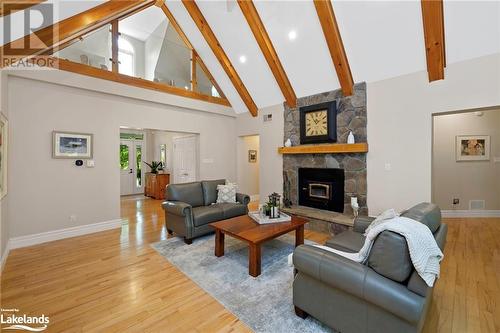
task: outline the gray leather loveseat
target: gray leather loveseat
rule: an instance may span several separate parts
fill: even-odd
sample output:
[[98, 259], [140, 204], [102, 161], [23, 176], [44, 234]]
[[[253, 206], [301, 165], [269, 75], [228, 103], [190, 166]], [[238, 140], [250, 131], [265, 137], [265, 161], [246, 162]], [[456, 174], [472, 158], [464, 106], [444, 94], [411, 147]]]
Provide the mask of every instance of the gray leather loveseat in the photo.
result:
[[[321, 249], [306, 245], [299, 246], [295, 251], [293, 257], [294, 265], [297, 272], [293, 285], [293, 298], [296, 314], [304, 318], [309, 314], [334, 329], [344, 333], [354, 332], [358, 333], [365, 332], [421, 332], [431, 300], [433, 288], [428, 287], [415, 270], [410, 258], [405, 238], [398, 234], [385, 230], [375, 240], [366, 264], [361, 264]], [[421, 203], [400, 214], [426, 224], [432, 232], [440, 248], [444, 249], [447, 232], [447, 225], [441, 223], [441, 211], [435, 204]], [[360, 217], [355, 220], [353, 229], [337, 235], [325, 244], [330, 247], [347, 252], [358, 252], [365, 240], [363, 233], [373, 219], [368, 217]]]
[[169, 234], [175, 233], [184, 238], [185, 243], [191, 244], [193, 238], [210, 233], [214, 231], [209, 225], [209, 223], [238, 216], [247, 214], [250, 196], [238, 193], [236, 195], [236, 203], [216, 203], [217, 197], [217, 185], [221, 185], [225, 184], [225, 179], [216, 180], [196, 182], [181, 184], [169, 184], [166, 189], [166, 201], [161, 204], [165, 212], [165, 225]]

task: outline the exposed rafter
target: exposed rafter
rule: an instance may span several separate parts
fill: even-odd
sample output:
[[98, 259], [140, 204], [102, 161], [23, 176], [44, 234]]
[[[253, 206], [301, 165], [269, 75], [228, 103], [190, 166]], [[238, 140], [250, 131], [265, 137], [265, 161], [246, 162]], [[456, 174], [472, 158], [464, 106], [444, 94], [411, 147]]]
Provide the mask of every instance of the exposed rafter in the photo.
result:
[[[72, 41], [111, 22], [116, 19], [130, 13], [154, 4], [153, 0], [141, 0], [133, 1], [111, 0], [95, 7], [31, 34], [1, 46], [0, 55], [6, 56], [13, 53], [12, 50], [21, 50], [18, 55], [8, 56], [18, 60], [30, 56], [40, 54], [45, 54], [49, 51], [68, 44]], [[30, 45], [32, 49], [25, 49], [23, 45]], [[3, 60], [0, 66], [4, 66]]]
[[421, 3], [425, 44], [427, 67], [429, 82], [444, 79], [444, 69], [446, 66], [444, 29], [444, 19], [443, 0], [422, 0]]
[[195, 61], [201, 68], [207, 76], [211, 83], [215, 87], [222, 98], [226, 98], [217, 82], [215, 80], [202, 60], [185, 34], [173, 15], [165, 4], [164, 1], [160, 1], [160, 7], [167, 17], [167, 18], [187, 47], [194, 51], [194, 55]]
[[252, 32], [269, 66], [279, 86], [288, 106], [291, 107], [295, 107], [297, 98], [292, 86], [281, 63], [263, 23], [252, 0], [238, 0], [238, 3], [242, 12], [245, 17]]
[[223, 68], [251, 114], [257, 117], [258, 109], [252, 98], [222, 47], [194, 0], [182, 0], [183, 4], [213, 52]]
[[314, 0], [314, 3], [316, 10], [332, 59], [344, 96], [352, 95], [354, 83], [348, 60], [334, 13], [333, 7], [330, 0]]
[[24, 10], [25, 9], [38, 4], [45, 2], [47, 0], [17, 0], [15, 1], [1, 1], [0, 6], [0, 17], [7, 15], [16, 11]]

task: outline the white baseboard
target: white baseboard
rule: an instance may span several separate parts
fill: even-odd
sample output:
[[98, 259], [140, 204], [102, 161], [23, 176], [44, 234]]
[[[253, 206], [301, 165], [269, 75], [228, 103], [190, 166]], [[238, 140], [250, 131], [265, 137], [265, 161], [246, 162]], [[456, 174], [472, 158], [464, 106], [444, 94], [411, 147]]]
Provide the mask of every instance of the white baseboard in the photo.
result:
[[7, 243], [3, 253], [2, 253], [0, 265], [0, 272], [3, 272], [3, 269], [10, 251], [10, 239]]
[[261, 200], [260, 199], [260, 195], [258, 194], [253, 194], [255, 195], [250, 195], [250, 201], [252, 202]]
[[120, 218], [114, 220], [106, 221], [92, 224], [73, 227], [29, 235], [11, 238], [9, 241], [9, 250], [30, 246], [52, 241], [73, 237], [89, 234], [121, 227], [123, 222]]
[[466, 218], [471, 217], [469, 218], [478, 217], [500, 217], [500, 210], [442, 210], [442, 216], [448, 218]]

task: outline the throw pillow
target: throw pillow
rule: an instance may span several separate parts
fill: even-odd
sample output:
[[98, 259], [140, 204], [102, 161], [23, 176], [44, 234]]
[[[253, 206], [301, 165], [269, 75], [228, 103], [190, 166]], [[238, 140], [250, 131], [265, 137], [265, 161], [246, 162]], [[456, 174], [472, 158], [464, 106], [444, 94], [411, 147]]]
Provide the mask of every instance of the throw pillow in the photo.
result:
[[218, 194], [216, 203], [236, 203], [236, 188], [237, 188], [236, 184], [228, 183], [225, 185], [219, 185], [217, 186]]
[[366, 236], [372, 228], [373, 228], [385, 222], [398, 216], [398, 215], [394, 209], [388, 209], [378, 216], [370, 224], [366, 229], [364, 235]]

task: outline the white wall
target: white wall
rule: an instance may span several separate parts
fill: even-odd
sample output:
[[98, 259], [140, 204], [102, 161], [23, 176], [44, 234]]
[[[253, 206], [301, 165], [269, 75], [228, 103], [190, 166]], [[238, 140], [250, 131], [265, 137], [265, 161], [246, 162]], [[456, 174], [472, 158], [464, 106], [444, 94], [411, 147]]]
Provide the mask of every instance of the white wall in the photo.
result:
[[[500, 161], [495, 163], [495, 158], [500, 159], [500, 109], [482, 111], [479, 116], [472, 112], [449, 114], [434, 116], [433, 141], [433, 201], [443, 209], [450, 210], [450, 209], [469, 210], [469, 200], [485, 200], [485, 210], [500, 210]], [[490, 161], [456, 161], [456, 137], [462, 135], [490, 135]], [[453, 198], [460, 198], [460, 204], [453, 207]]]
[[[200, 133], [200, 159], [214, 162], [202, 164], [200, 177], [204, 179], [225, 178], [236, 181], [235, 121], [233, 117], [197, 111], [151, 102], [48, 83], [14, 76], [8, 78], [8, 105], [12, 130], [10, 143], [11, 157], [9, 161], [9, 194], [6, 198], [8, 206], [7, 218], [10, 228], [10, 238], [14, 237], [105, 221], [120, 218], [120, 183], [118, 154], [120, 126]], [[59, 130], [94, 133], [95, 168], [77, 168], [72, 160], [51, 159], [51, 134], [52, 130]], [[69, 218], [73, 214], [77, 216], [77, 221], [70, 223]], [[101, 80], [94, 80], [94, 85], [101, 84]], [[127, 92], [131, 89], [127, 87], [122, 92]]]
[[[7, 254], [7, 246], [9, 238], [9, 226], [7, 222], [7, 218], [6, 214], [7, 210], [7, 201], [5, 196], [4, 198], [0, 198], [0, 267], [0, 272], [3, 267], [5, 257]], [[9, 118], [7, 106], [6, 104], [7, 100], [5, 97], [6, 87], [5, 81], [6, 77], [0, 70], [0, 112], [4, 114], [7, 119]], [[11, 131], [9, 131], [9, 136], [11, 135]]]
[[[376, 214], [388, 208], [403, 209], [419, 202], [431, 200], [432, 113], [437, 113], [500, 105], [500, 54], [488, 56], [449, 65], [445, 74], [445, 80], [429, 83], [426, 72], [421, 72], [367, 84], [367, 101], [369, 154], [367, 158], [368, 168], [368, 205], [370, 214]], [[390, 164], [391, 170], [386, 170], [386, 164]]]
[[145, 42], [145, 79], [153, 81], [155, 77], [155, 71], [158, 61], [164, 38], [168, 24], [167, 19], [160, 24]]
[[[237, 143], [237, 176], [238, 192], [250, 195], [254, 201], [259, 195], [259, 180], [260, 158], [259, 135], [247, 136], [239, 137]], [[249, 150], [253, 150], [257, 151], [257, 161], [255, 164], [248, 161]]]
[[[283, 161], [282, 157], [277, 151], [278, 147], [283, 146], [284, 124], [283, 105], [275, 105], [275, 106], [259, 109], [259, 117], [253, 117], [248, 113], [238, 115], [236, 125], [237, 136], [259, 135], [260, 141], [259, 168], [259, 180], [260, 198], [261, 202], [265, 200], [269, 194], [273, 192], [282, 193], [283, 189]], [[266, 114], [272, 114], [274, 119], [270, 122], [264, 122], [262, 116]]]

